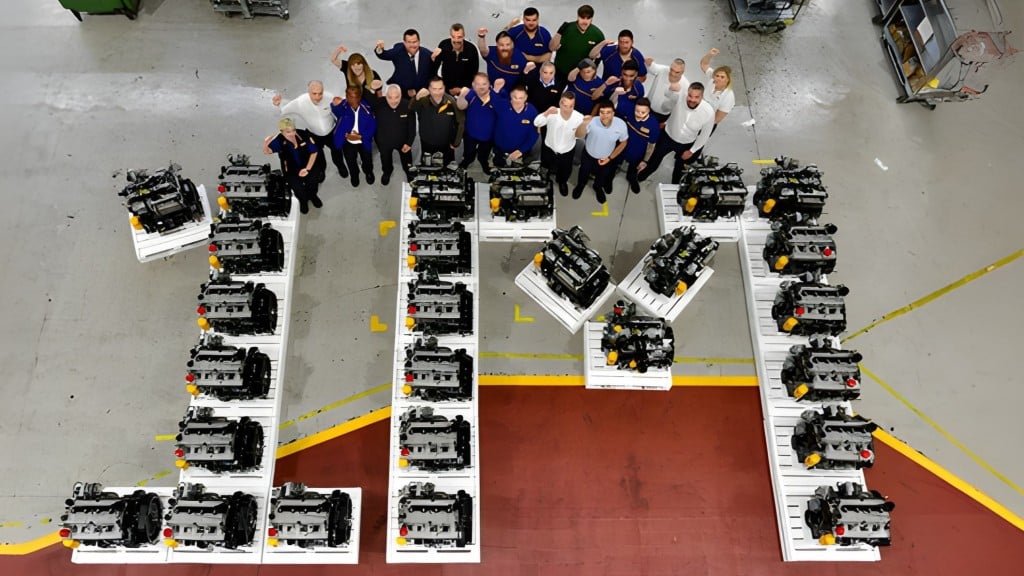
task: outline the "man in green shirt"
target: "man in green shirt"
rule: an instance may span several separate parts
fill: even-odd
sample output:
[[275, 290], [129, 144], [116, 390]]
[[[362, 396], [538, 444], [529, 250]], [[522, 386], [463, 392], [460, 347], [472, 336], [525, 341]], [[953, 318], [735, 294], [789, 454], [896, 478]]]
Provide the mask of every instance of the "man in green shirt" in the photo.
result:
[[562, 83], [566, 81], [568, 73], [576, 67], [583, 59], [588, 57], [591, 50], [605, 39], [601, 30], [592, 24], [594, 9], [589, 5], [581, 5], [577, 11], [577, 21], [563, 23], [553, 37], [550, 43], [550, 49], [556, 52], [554, 62], [558, 76]]

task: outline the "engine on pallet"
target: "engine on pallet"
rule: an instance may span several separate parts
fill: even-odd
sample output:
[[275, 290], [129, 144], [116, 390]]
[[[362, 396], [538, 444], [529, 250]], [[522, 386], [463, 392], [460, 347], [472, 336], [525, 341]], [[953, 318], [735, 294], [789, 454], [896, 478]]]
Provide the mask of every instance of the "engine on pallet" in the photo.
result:
[[836, 264], [836, 246], [833, 237], [838, 228], [832, 224], [818, 225], [812, 220], [803, 224], [796, 218], [791, 216], [772, 223], [772, 232], [768, 234], [763, 252], [763, 256], [771, 271], [784, 275], [796, 275], [809, 274], [815, 277], [833, 272]]
[[247, 400], [266, 397], [269, 391], [271, 382], [271, 361], [269, 356], [259, 351], [258, 347], [240, 348], [224, 344], [221, 337], [210, 334], [204, 334], [197, 345], [191, 349], [185, 378], [187, 391], [192, 395], [207, 394], [221, 400]]
[[645, 374], [649, 368], [662, 369], [670, 369], [674, 360], [674, 337], [673, 330], [663, 318], [636, 315], [636, 304], [622, 300], [615, 302], [612, 312], [606, 315], [607, 322], [604, 328], [601, 343], [601, 350], [605, 353], [607, 365], [615, 365], [619, 369], [631, 369]]
[[227, 213], [217, 222], [211, 225], [211, 240], [209, 245], [210, 263], [212, 267], [230, 274], [253, 274], [267, 272], [279, 272], [283, 270], [285, 254], [283, 236], [271, 224], [245, 218], [235, 213]]
[[328, 494], [308, 490], [304, 484], [290, 482], [272, 490], [271, 494], [267, 545], [276, 546], [282, 543], [303, 548], [322, 547], [336, 548], [349, 544], [351, 540], [353, 504], [349, 495], [337, 489]]
[[857, 351], [834, 349], [825, 338], [811, 338], [808, 346], [800, 345], [792, 346], [781, 370], [781, 379], [788, 392], [794, 399], [807, 401], [850, 400], [859, 398], [861, 391], [861, 374], [858, 364], [863, 358]]
[[415, 210], [418, 217], [422, 219], [453, 220], [473, 219], [475, 211], [475, 192], [474, 181], [466, 176], [466, 171], [456, 165], [443, 166], [443, 157], [439, 152], [431, 156], [425, 154], [420, 165], [411, 168], [412, 180], [409, 184], [411, 188], [410, 209]]
[[264, 449], [264, 433], [261, 424], [245, 416], [238, 419], [232, 419], [214, 415], [213, 409], [208, 407], [189, 407], [184, 418], [179, 424], [179, 432], [176, 437], [177, 444], [174, 453], [177, 459], [175, 463], [178, 468], [186, 469], [193, 466], [206, 469], [212, 472], [234, 472], [256, 469], [260, 467]]
[[579, 226], [575, 226], [568, 230], [556, 229], [552, 232], [553, 239], [547, 242], [541, 251], [534, 256], [534, 263], [554, 293], [568, 299], [576, 308], [587, 309], [604, 292], [610, 282], [610, 275], [599, 254], [588, 246], [589, 239]]
[[775, 158], [776, 166], [761, 169], [762, 177], [753, 196], [753, 201], [761, 217], [775, 219], [794, 214], [800, 214], [806, 217], [819, 218], [829, 194], [822, 183], [822, 173], [814, 164], [802, 167], [796, 159], [784, 157]]
[[553, 185], [548, 171], [540, 167], [540, 163], [533, 163], [528, 166], [495, 167], [490, 176], [490, 207], [493, 214], [503, 216], [508, 222], [527, 221], [534, 218], [542, 219], [551, 217], [554, 211], [554, 196]]
[[472, 465], [470, 437], [470, 423], [458, 414], [451, 420], [440, 414], [435, 414], [433, 408], [426, 406], [409, 408], [400, 418], [399, 435], [400, 457], [398, 463], [399, 467], [430, 471], [441, 471], [460, 470]]
[[691, 286], [710, 263], [718, 248], [718, 242], [710, 238], [705, 238], [696, 233], [694, 226], [680, 227], [657, 239], [651, 246], [645, 258], [642, 273], [644, 279], [653, 291], [667, 297], [683, 294]]
[[221, 167], [218, 190], [221, 196], [217, 203], [223, 208], [238, 212], [250, 218], [285, 217], [289, 215], [291, 209], [292, 197], [291, 189], [280, 170], [271, 170], [270, 164], [257, 165], [249, 164], [249, 157], [245, 155], [228, 155], [229, 165]]
[[402, 391], [406, 396], [413, 396], [429, 401], [468, 400], [472, 399], [473, 390], [474, 360], [465, 349], [453, 349], [437, 345], [437, 338], [418, 339], [405, 349], [404, 380]]
[[736, 218], [743, 212], [748, 192], [741, 178], [743, 170], [735, 163], [730, 163], [720, 166], [717, 157], [705, 156], [689, 166], [683, 175], [677, 193], [677, 201], [685, 214], [699, 221], [714, 221], [720, 218]]
[[797, 457], [807, 468], [826, 469], [859, 469], [872, 467], [875, 458], [872, 433], [877, 428], [875, 424], [860, 416], [848, 414], [842, 405], [826, 404], [821, 412], [814, 410], [803, 411], [790, 441]]
[[59, 534], [65, 546], [73, 549], [83, 545], [104, 548], [118, 547], [133, 548], [156, 543], [159, 539], [163, 513], [161, 501], [156, 494], [142, 490], [135, 490], [132, 494], [122, 496], [112, 492], [104, 492], [102, 484], [78, 482], [74, 484], [72, 498], [65, 500], [65, 513], [60, 517], [61, 523]]
[[470, 334], [473, 329], [474, 301], [472, 292], [467, 290], [465, 284], [439, 280], [435, 271], [420, 272], [418, 278], [408, 283], [407, 314], [405, 324], [408, 329], [430, 335], [457, 334]]
[[854, 546], [864, 544], [872, 546], [889, 546], [891, 542], [890, 523], [890, 513], [896, 506], [877, 491], [864, 489], [860, 484], [850, 482], [838, 483], [835, 488], [828, 486], [819, 487], [812, 498], [808, 501], [804, 519], [812, 535], [823, 545]]
[[229, 495], [208, 492], [202, 484], [179, 484], [170, 503], [171, 508], [164, 517], [167, 528], [163, 530], [164, 542], [168, 547], [193, 546], [203, 549], [218, 547], [230, 549], [252, 545], [258, 519], [258, 506], [256, 498], [252, 495], [237, 491]]
[[151, 172], [144, 170], [128, 170], [127, 175], [128, 184], [119, 192], [119, 196], [125, 197], [125, 206], [131, 214], [131, 224], [135, 230], [143, 230], [148, 233], [161, 233], [171, 231], [193, 221], [201, 221], [204, 216], [204, 211], [198, 190], [191, 180], [180, 177], [180, 166], [172, 164], [167, 168]]
[[845, 303], [844, 298], [848, 293], [848, 288], [842, 285], [834, 286], [811, 281], [792, 282], [788, 281], [782, 283], [774, 301], [772, 309], [772, 316], [776, 321], [780, 331], [796, 335], [806, 336], [820, 334], [838, 335], [846, 329]]
[[471, 235], [459, 221], [415, 220], [409, 223], [409, 235], [407, 265], [417, 271], [432, 270], [439, 274], [468, 274], [472, 267], [472, 244]]
[[414, 482], [402, 487], [398, 508], [399, 537], [396, 542], [400, 545], [412, 544], [433, 547], [455, 547], [462, 548], [473, 542], [473, 497], [460, 489], [455, 495], [436, 491], [434, 484]]
[[221, 276], [201, 285], [202, 292], [198, 295], [199, 305], [197, 309], [199, 326], [204, 330], [212, 329], [218, 332], [232, 335], [249, 334], [273, 334], [277, 324], [277, 296], [261, 283], [233, 281], [226, 276]]

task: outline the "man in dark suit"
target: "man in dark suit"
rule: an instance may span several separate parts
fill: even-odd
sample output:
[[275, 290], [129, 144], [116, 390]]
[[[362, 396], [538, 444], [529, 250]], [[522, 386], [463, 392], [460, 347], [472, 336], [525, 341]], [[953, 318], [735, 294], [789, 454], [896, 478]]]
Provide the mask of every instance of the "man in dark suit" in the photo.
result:
[[397, 84], [407, 96], [411, 98], [415, 97], [418, 91], [428, 87], [432, 74], [431, 50], [420, 46], [420, 39], [418, 31], [414, 29], [407, 29], [404, 34], [402, 43], [396, 43], [391, 49], [386, 49], [383, 40], [378, 40], [374, 52], [379, 59], [391, 61], [394, 66], [394, 72], [388, 80], [388, 84]]

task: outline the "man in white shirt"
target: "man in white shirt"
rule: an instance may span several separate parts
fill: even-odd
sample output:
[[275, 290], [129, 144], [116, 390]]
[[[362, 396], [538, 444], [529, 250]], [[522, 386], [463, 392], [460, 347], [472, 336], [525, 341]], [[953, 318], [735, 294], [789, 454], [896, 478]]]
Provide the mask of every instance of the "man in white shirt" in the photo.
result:
[[594, 177], [593, 185], [598, 203], [605, 204], [606, 195], [611, 193], [611, 183], [618, 158], [627, 145], [628, 131], [624, 121], [614, 115], [614, 108], [609, 100], [600, 100], [597, 106], [598, 121], [594, 121], [595, 117], [586, 117], [583, 124], [577, 128], [577, 137], [585, 137], [585, 144], [579, 169], [577, 183], [572, 192], [572, 198], [578, 200], [592, 173]]
[[298, 117], [306, 126], [318, 147], [330, 149], [332, 161], [337, 168], [342, 178], [348, 178], [348, 172], [344, 162], [342, 150], [335, 148], [333, 135], [336, 119], [331, 110], [331, 104], [335, 96], [325, 90], [321, 81], [312, 79], [308, 84], [306, 93], [282, 105], [282, 96], [276, 93], [271, 102], [279, 108], [282, 115]]
[[645, 168], [638, 173], [638, 180], [642, 182], [655, 172], [666, 155], [672, 153], [674, 160], [671, 183], [678, 184], [687, 165], [700, 157], [703, 148], [709, 138], [714, 126], [715, 112], [712, 106], [703, 100], [704, 87], [700, 82], [693, 82], [689, 86], [684, 98], [680, 92], [665, 127]]
[[651, 114], [660, 122], [662, 129], [677, 100], [674, 96], [675, 92], [666, 92], [670, 86], [687, 86], [691, 83], [684, 77], [685, 67], [685, 61], [680, 58], [674, 59], [670, 65], [656, 64], [652, 57], [645, 60], [648, 72], [647, 79], [649, 83], [645, 92], [651, 103]]
[[569, 196], [568, 179], [571, 175], [574, 152], [577, 138], [576, 130], [584, 121], [583, 115], [575, 109], [575, 95], [571, 92], [565, 92], [561, 95], [558, 108], [550, 107], [535, 118], [534, 125], [540, 128], [547, 127], [541, 150], [542, 164], [549, 172], [554, 174], [561, 196]]

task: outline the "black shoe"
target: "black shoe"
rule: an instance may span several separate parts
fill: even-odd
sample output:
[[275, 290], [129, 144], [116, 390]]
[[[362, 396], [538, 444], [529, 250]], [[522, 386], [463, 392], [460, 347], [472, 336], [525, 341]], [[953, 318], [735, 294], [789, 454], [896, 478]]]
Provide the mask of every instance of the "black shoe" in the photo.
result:
[[635, 194], [638, 194], [640, 191], [640, 185], [638, 181], [634, 180], [629, 182], [629, 187], [631, 191]]
[[310, 200], [310, 203], [316, 208], [322, 208], [323, 204], [321, 199], [317, 196], [313, 196]]
[[347, 169], [339, 169], [339, 173], [340, 177], [344, 179], [349, 177], [349, 173]]
[[358, 187], [360, 184], [360, 180], [358, 174], [354, 173], [353, 173], [350, 180], [353, 187]]
[[406, 182], [413, 182], [414, 178], [411, 172], [406, 171], [404, 172], [405, 174]]
[[613, 185], [609, 184], [603, 188], [603, 192], [608, 196], [612, 195], [613, 189], [612, 191], [612, 186]]
[[372, 172], [365, 175], [365, 178], [368, 185], [373, 185], [375, 181], [375, 177], [373, 173]]
[[385, 186], [389, 185], [390, 179], [390, 174], [388, 173], [383, 173], [381, 179], [381, 184]]
[[481, 168], [485, 175], [491, 175], [492, 171], [491, 167], [490, 167], [485, 163], [481, 163]]
[[309, 207], [307, 202], [300, 202], [300, 212], [303, 214], [308, 214], [309, 210]]
[[583, 187], [579, 186], [577, 186], [572, 189], [572, 198], [575, 199], [579, 199], [581, 196], [583, 191]]
[[560, 194], [564, 197], [568, 196], [569, 192], [569, 190], [568, 186], [566, 182], [559, 182], [558, 185]]
[[596, 198], [597, 200], [600, 205], [604, 205], [606, 202], [606, 196], [603, 190], [597, 190], [596, 193]]

